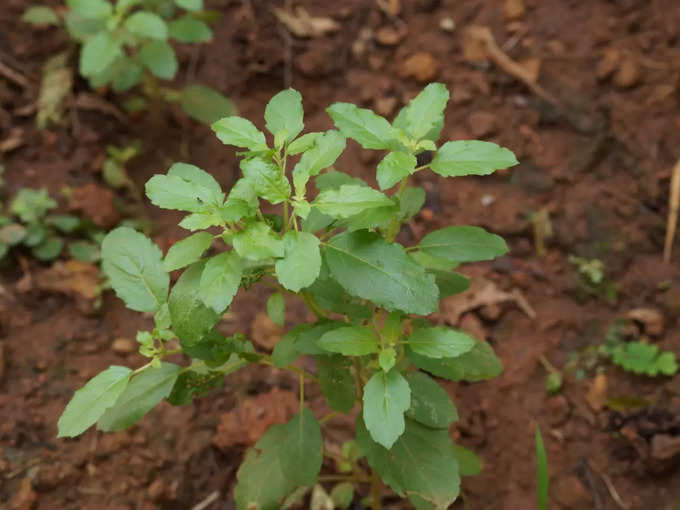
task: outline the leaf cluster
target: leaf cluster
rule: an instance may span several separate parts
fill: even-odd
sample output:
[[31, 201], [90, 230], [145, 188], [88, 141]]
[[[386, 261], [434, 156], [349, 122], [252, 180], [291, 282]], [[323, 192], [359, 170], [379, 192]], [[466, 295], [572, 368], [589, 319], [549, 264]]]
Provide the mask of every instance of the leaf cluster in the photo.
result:
[[[433, 376], [456, 381], [478, 381], [497, 376], [503, 367], [489, 345], [453, 328], [432, 325], [423, 317], [438, 311], [440, 298], [467, 289], [468, 278], [455, 271], [458, 264], [491, 259], [508, 251], [502, 238], [474, 226], [449, 226], [430, 233], [414, 246], [404, 246], [396, 240], [402, 225], [419, 212], [424, 202], [424, 190], [406, 185], [410, 175], [428, 168], [441, 176], [486, 175], [517, 163], [513, 153], [492, 143], [472, 141], [437, 143], [449, 94], [444, 84], [430, 84], [391, 122], [373, 112], [348, 103], [336, 103], [327, 110], [337, 129], [301, 134], [304, 129], [302, 97], [292, 88], [275, 95], [265, 109], [265, 125], [270, 137], [245, 118], [230, 116], [213, 123], [212, 129], [222, 142], [240, 149], [242, 177], [226, 193], [212, 175], [189, 163], [174, 163], [166, 173], [153, 176], [146, 184], [146, 196], [157, 206], [186, 213], [179, 225], [191, 233], [163, 254], [146, 236], [126, 227], [109, 232], [103, 243], [103, 268], [118, 296], [133, 310], [154, 314], [154, 328], [139, 333], [140, 351], [151, 360], [135, 371], [115, 366], [91, 380], [71, 400], [58, 424], [60, 436], [76, 436], [96, 422], [101, 430], [115, 430], [131, 425], [163, 398], [180, 405], [221, 383], [226, 375], [250, 363], [261, 363], [295, 371], [303, 381], [318, 382], [329, 407], [336, 413], [347, 413], [359, 406], [355, 435], [358, 454], [343, 461], [349, 479], [362, 484], [370, 478], [367, 467], [418, 509], [445, 509], [458, 497], [460, 475], [478, 470], [473, 455], [452, 444], [448, 429], [459, 418], [455, 405]], [[313, 486], [320, 473], [323, 456], [322, 424], [300, 399], [300, 412], [285, 424], [272, 426], [248, 453], [239, 471], [235, 497], [239, 508], [275, 509], [300, 486]], [[293, 325], [270, 353], [258, 352], [242, 334], [224, 338], [216, 326], [239, 292], [261, 284], [273, 289], [266, 308], [274, 321], [286, 325], [285, 295], [298, 295], [316, 316], [316, 322]], [[349, 138], [367, 149], [386, 151], [375, 175], [380, 189], [334, 168]], [[162, 361], [165, 356], [179, 351], [193, 359], [184, 367]], [[306, 372], [295, 363], [300, 356], [314, 357], [316, 373]], [[416, 156], [424, 151], [434, 151], [431, 163], [418, 166]], [[183, 271], [171, 287], [170, 271]], [[264, 214], [274, 206], [278, 206], [278, 214]]]

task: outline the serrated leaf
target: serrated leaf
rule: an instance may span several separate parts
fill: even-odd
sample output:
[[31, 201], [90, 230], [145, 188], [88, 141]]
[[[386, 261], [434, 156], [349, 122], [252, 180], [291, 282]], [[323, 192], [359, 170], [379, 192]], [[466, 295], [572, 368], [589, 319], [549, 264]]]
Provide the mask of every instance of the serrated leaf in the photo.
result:
[[278, 258], [283, 257], [285, 253], [284, 241], [278, 237], [266, 223], [260, 222], [255, 222], [246, 226], [244, 230], [239, 231], [233, 238], [232, 243], [235, 250], [241, 257], [252, 260], [262, 260], [270, 258]]
[[284, 476], [297, 485], [313, 485], [316, 481], [320, 471], [323, 458], [322, 452], [323, 448], [323, 443], [320, 426], [312, 412], [307, 408], [303, 408], [301, 412], [284, 425], [284, 438], [279, 459]]
[[171, 38], [184, 43], [192, 43], [207, 42], [211, 41], [213, 37], [213, 33], [208, 25], [196, 17], [191, 15], [186, 15], [173, 20], [168, 26], [168, 31]]
[[415, 371], [409, 373], [406, 377], [411, 389], [411, 406], [406, 413], [406, 416], [428, 427], [438, 429], [448, 429], [452, 423], [458, 419], [458, 413], [447, 392], [434, 380], [422, 372]]
[[304, 128], [302, 98], [301, 94], [296, 90], [289, 88], [278, 93], [272, 97], [266, 107], [264, 116], [266, 122], [266, 126], [270, 133], [275, 134], [281, 132], [286, 132], [286, 141], [290, 142], [295, 139]]
[[326, 333], [317, 341], [319, 346], [329, 352], [339, 353], [348, 356], [361, 356], [373, 353], [378, 351], [378, 339], [374, 332], [369, 328], [365, 327], [342, 327]]
[[418, 245], [418, 249], [430, 256], [440, 258], [454, 262], [471, 262], [489, 260], [507, 253], [508, 247], [502, 237], [490, 233], [479, 227], [467, 226], [451, 226], [433, 232], [424, 237]]
[[157, 404], [164, 398], [169, 397], [180, 370], [179, 366], [169, 363], [163, 362], [159, 368], [149, 367], [133, 378], [125, 388], [113, 407], [109, 408], [99, 419], [97, 423], [99, 430], [108, 431], [122, 430], [131, 426], [138, 421]]
[[224, 200], [224, 195], [219, 184], [211, 175], [197, 167], [186, 163], [174, 163], [165, 175], [155, 174], [146, 184], [146, 194], [154, 205], [164, 208], [182, 210], [192, 212], [206, 213], [206, 209], [216, 209], [221, 207]]
[[248, 449], [246, 456], [237, 473], [237, 484], [234, 490], [234, 496], [238, 510], [279, 510], [285, 497], [295, 489], [295, 484], [284, 475], [280, 462], [281, 452], [287, 433], [284, 424], [278, 424], [270, 427], [252, 448]]
[[404, 433], [389, 451], [372, 440], [362, 420], [358, 418], [356, 427], [357, 442], [368, 460], [369, 465], [378, 472], [384, 482], [400, 495], [407, 495], [417, 510], [446, 510], [459, 494], [460, 481], [456, 459], [452, 451], [452, 444], [447, 430], [436, 430], [428, 428], [407, 418]]
[[59, 25], [59, 19], [55, 11], [51, 7], [45, 6], [32, 6], [27, 9], [21, 17], [21, 21], [36, 26], [55, 25]]
[[312, 132], [301, 136], [293, 141], [288, 145], [287, 150], [288, 155], [296, 155], [306, 151], [312, 148], [315, 144], [318, 138], [323, 135], [323, 133], [317, 132]]
[[211, 246], [213, 239], [212, 233], [204, 232], [199, 232], [188, 237], [178, 242], [171, 246], [163, 262], [166, 271], [171, 271], [185, 267], [199, 260], [205, 251]]
[[335, 125], [345, 137], [355, 139], [364, 149], [388, 149], [393, 145], [394, 137], [394, 130], [387, 120], [370, 110], [360, 108], [353, 104], [349, 103], [336, 103], [326, 109], [333, 120]]
[[212, 88], [198, 84], [188, 86], [181, 90], [180, 105], [185, 112], [193, 118], [198, 121], [209, 125], [224, 117], [235, 114], [237, 110], [233, 102], [220, 92]]
[[503, 366], [488, 343], [479, 340], [471, 350], [455, 358], [447, 358], [435, 359], [416, 353], [408, 347], [406, 352], [409, 359], [413, 362], [415, 366], [436, 376], [455, 381], [465, 380], [474, 382], [493, 378], [501, 374], [503, 370]]
[[323, 255], [332, 276], [349, 294], [363, 299], [367, 299], [389, 311], [396, 310], [423, 315], [435, 312], [438, 308], [438, 290], [431, 275], [427, 275], [422, 267], [411, 259], [400, 245], [388, 243], [377, 234], [363, 231], [343, 233], [334, 237], [324, 246]]
[[377, 166], [377, 180], [381, 190], [389, 189], [406, 177], [414, 172], [417, 164], [416, 156], [403, 152], [389, 152]]
[[200, 279], [200, 296], [204, 304], [211, 308], [218, 314], [222, 314], [228, 307], [231, 303], [239, 288], [243, 271], [242, 262], [236, 253], [232, 252], [225, 252], [208, 259]]
[[417, 328], [407, 340], [408, 345], [413, 352], [432, 358], [455, 358], [470, 351], [476, 344], [476, 340], [471, 337], [462, 331], [453, 329], [443, 326], [436, 327]]
[[290, 185], [288, 180], [284, 174], [272, 163], [258, 157], [248, 159], [241, 160], [241, 169], [245, 178], [251, 185], [259, 196], [273, 204], [278, 204], [287, 200], [290, 196]]
[[254, 124], [248, 120], [244, 118], [236, 116], [230, 116], [213, 123], [211, 127], [217, 137], [223, 144], [246, 148], [252, 151], [258, 151], [267, 150], [267, 146], [264, 134], [256, 128]]
[[333, 189], [341, 187], [342, 185], [349, 184], [364, 186], [368, 186], [368, 184], [360, 178], [354, 177], [344, 172], [335, 170], [331, 170], [317, 176], [314, 182], [315, 185], [319, 191], [323, 191], [327, 189]]
[[431, 134], [434, 142], [439, 136], [438, 132], [435, 136], [433, 132], [440, 124], [443, 125], [444, 111], [449, 98], [449, 93], [445, 85], [440, 83], [431, 83], [424, 88], [399, 114], [394, 122], [394, 126], [404, 130], [413, 138], [417, 140], [424, 138], [431, 138], [426, 135]]
[[79, 435], [96, 423], [106, 410], [115, 404], [121, 394], [125, 390], [132, 372], [129, 368], [120, 366], [111, 366], [88, 381], [81, 389], [77, 390], [60, 417], [58, 424], [58, 437], [74, 437]]
[[623, 342], [613, 350], [612, 357], [612, 361], [626, 370], [639, 374], [645, 374], [651, 376], [655, 376], [661, 373], [665, 375], [674, 375], [678, 369], [674, 353], [671, 351], [659, 352], [659, 346], [637, 341], [635, 342]]
[[169, 80], [174, 77], [178, 69], [178, 62], [173, 48], [165, 41], [156, 40], [149, 42], [142, 46], [138, 54], [139, 61], [155, 76], [159, 78]]
[[378, 359], [379, 365], [384, 372], [389, 372], [394, 366], [396, 362], [396, 352], [393, 348], [389, 347], [380, 352]]
[[317, 372], [321, 389], [324, 396], [329, 406], [338, 412], [347, 413], [354, 407], [356, 393], [355, 380], [349, 368], [351, 365], [350, 361], [342, 356], [337, 355], [325, 356], [317, 356]]
[[315, 207], [321, 212], [332, 217], [341, 218], [348, 218], [361, 213], [367, 209], [386, 207], [392, 207], [394, 204], [391, 199], [380, 192], [372, 188], [353, 184], [346, 184], [336, 189], [328, 189], [320, 193], [312, 204]]
[[169, 276], [163, 266], [162, 259], [162, 253], [158, 247], [142, 234], [128, 227], [119, 227], [108, 234], [104, 239], [102, 245], [102, 269], [110, 280], [111, 285], [116, 293], [126, 304], [132, 310], [147, 312], [156, 311], [167, 299], [169, 284]]
[[433, 171], [445, 177], [472, 175], [488, 175], [499, 169], [504, 169], [518, 164], [517, 159], [511, 151], [493, 143], [474, 140], [464, 140], [460, 141], [450, 141], [441, 146], [434, 156], [430, 166]]
[[403, 433], [405, 428], [404, 413], [409, 409], [411, 402], [411, 392], [407, 381], [398, 371], [394, 369], [387, 373], [381, 371], [374, 374], [364, 386], [363, 399], [363, 420], [371, 436], [376, 442], [389, 449]]
[[319, 274], [321, 266], [321, 257], [318, 238], [312, 234], [305, 232], [289, 232], [284, 236], [285, 252], [284, 257], [276, 261], [275, 267], [277, 278], [284, 287], [295, 292], [314, 283]]
[[134, 34], [143, 37], [152, 39], [163, 40], [167, 39], [168, 35], [168, 27], [162, 18], [156, 14], [146, 11], [139, 11], [130, 15], [125, 21], [125, 28]]
[[310, 177], [319, 174], [320, 171], [334, 164], [337, 159], [342, 153], [346, 146], [346, 139], [342, 134], [334, 130], [329, 130], [315, 138], [314, 146], [305, 152], [294, 168], [292, 173], [295, 190], [297, 196], [304, 196], [306, 185]]
[[461, 477], [462, 476], [475, 476], [481, 472], [483, 465], [481, 460], [475, 453], [468, 449], [459, 445], [455, 444], [453, 446], [453, 452], [458, 462]]
[[206, 306], [200, 296], [200, 281], [206, 263], [202, 261], [194, 264], [184, 271], [173, 287], [168, 300], [168, 306], [173, 330], [181, 342], [182, 346], [190, 346], [195, 345], [202, 341], [220, 319], [220, 315], [216, 313], [213, 309]]
[[266, 306], [266, 311], [269, 318], [276, 324], [284, 327], [285, 320], [286, 304], [282, 293], [278, 292], [275, 292], [268, 298]]

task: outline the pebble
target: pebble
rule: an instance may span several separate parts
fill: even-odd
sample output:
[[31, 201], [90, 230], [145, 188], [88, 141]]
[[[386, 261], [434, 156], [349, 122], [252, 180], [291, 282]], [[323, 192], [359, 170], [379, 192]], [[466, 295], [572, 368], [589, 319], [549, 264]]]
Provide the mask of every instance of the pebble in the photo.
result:
[[116, 338], [113, 342], [111, 347], [114, 352], [118, 354], [128, 354], [137, 351], [137, 342], [128, 338]]
[[427, 82], [432, 80], [437, 76], [438, 70], [438, 65], [436, 60], [433, 55], [427, 52], [419, 52], [410, 56], [401, 64], [398, 73], [402, 78], [413, 78], [421, 82]]

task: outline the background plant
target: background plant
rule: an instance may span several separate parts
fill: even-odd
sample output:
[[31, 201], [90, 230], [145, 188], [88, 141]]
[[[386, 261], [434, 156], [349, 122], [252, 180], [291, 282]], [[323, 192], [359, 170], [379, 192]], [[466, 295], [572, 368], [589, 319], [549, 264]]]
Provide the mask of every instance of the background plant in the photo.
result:
[[[338, 102], [327, 109], [338, 130], [300, 134], [304, 127], [301, 94], [289, 88], [273, 97], [265, 111], [266, 128], [273, 136], [273, 144], [248, 120], [234, 116], [221, 119], [212, 126], [221, 142], [240, 148], [242, 176], [226, 195], [212, 176], [191, 164], [175, 163], [165, 175], [155, 175], [146, 184], [146, 194], [156, 206], [188, 212], [179, 225], [194, 233], [172, 246], [165, 256], [145, 235], [123, 227], [109, 233], [103, 243], [103, 268], [118, 296], [133, 310], [154, 313], [154, 328], [137, 334], [141, 353], [151, 361], [136, 369], [112, 365], [76, 392], [59, 421], [59, 436], [76, 436], [97, 422], [99, 430], [112, 431], [129, 427], [164, 398], [179, 406], [223, 383], [224, 376], [253, 362], [292, 370], [300, 380], [300, 412], [287, 423], [271, 426], [246, 457], [239, 471], [235, 497], [239, 508], [275, 509], [298, 488], [319, 482], [324, 453], [321, 426], [338, 413], [348, 413], [358, 407], [355, 440], [344, 451], [336, 482], [370, 485], [373, 508], [381, 508], [382, 482], [420, 509], [445, 508], [459, 496], [459, 474], [477, 471], [473, 454], [452, 443], [448, 430], [459, 414], [443, 388], [429, 374], [455, 381], [478, 381], [497, 376], [503, 368], [489, 344], [456, 329], [432, 325], [423, 317], [438, 310], [440, 298], [467, 289], [468, 279], [454, 270], [460, 263], [489, 260], [508, 251], [503, 239], [475, 226], [451, 226], [429, 233], [416, 245], [405, 247], [395, 240], [402, 224], [418, 213], [426, 198], [423, 189], [407, 186], [408, 176], [429, 168], [441, 176], [485, 175], [518, 163], [511, 152], [490, 142], [456, 141], [437, 146], [449, 93], [443, 84], [429, 84], [391, 123], [369, 110]], [[294, 325], [270, 353], [260, 352], [240, 333], [226, 339], [216, 327], [239, 290], [261, 283], [276, 289], [266, 308], [280, 323], [284, 320], [285, 294], [298, 295], [318, 318], [314, 323]], [[344, 150], [348, 136], [366, 149], [388, 151], [377, 167], [376, 179], [381, 190], [396, 189], [390, 196], [369, 186], [361, 179], [330, 169]], [[305, 382], [318, 383], [332, 412], [318, 420], [305, 404]], [[307, 372], [294, 363], [301, 354], [316, 358], [316, 373]], [[185, 367], [165, 361], [165, 357], [180, 352], [192, 359]], [[425, 150], [435, 152], [430, 163], [418, 166], [416, 155]], [[280, 214], [263, 214], [261, 201], [280, 207]], [[320, 193], [311, 200], [306, 186], [312, 180]], [[184, 270], [170, 290], [169, 271]], [[291, 157], [300, 157], [289, 173]]]
[[[235, 109], [231, 101], [215, 90], [195, 83], [180, 90], [161, 86], [157, 80], [173, 80], [180, 66], [170, 40], [182, 43], [204, 43], [212, 40], [213, 33], [207, 22], [215, 20], [218, 14], [203, 9], [203, 0], [117, 0], [114, 4], [107, 0], [66, 0], [66, 10], [55, 10], [45, 6], [33, 6], [24, 13], [23, 20], [34, 25], [64, 24], [71, 38], [80, 45], [79, 72], [95, 88], [110, 86], [115, 93], [127, 92], [140, 84], [145, 95], [152, 103], [160, 99], [178, 102], [186, 113], [200, 121], [210, 123], [226, 115], [234, 114]], [[146, 103], [138, 97], [127, 103], [133, 109], [143, 108]], [[58, 82], [52, 90], [60, 90], [59, 86], [63, 81]]]

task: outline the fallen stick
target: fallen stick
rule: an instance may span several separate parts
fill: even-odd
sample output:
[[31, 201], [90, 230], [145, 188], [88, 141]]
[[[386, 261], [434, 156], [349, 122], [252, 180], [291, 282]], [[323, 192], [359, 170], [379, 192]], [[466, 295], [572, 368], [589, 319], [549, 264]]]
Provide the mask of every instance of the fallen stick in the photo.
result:
[[678, 215], [678, 211], [680, 207], [680, 159], [676, 164], [672, 172], [670, 185], [669, 198], [669, 211], [667, 221], [667, 225], [663, 256], [664, 262], [669, 263], [671, 258], [673, 241], [674, 241], [677, 225]]

